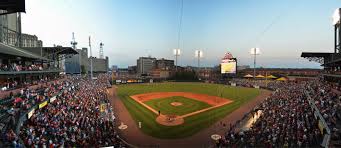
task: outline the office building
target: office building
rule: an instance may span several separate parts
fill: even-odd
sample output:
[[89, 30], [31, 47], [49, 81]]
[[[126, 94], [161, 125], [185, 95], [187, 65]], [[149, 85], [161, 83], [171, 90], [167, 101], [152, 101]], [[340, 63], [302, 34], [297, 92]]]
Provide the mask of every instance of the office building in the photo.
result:
[[140, 75], [150, 75], [152, 70], [156, 67], [156, 58], [148, 57], [140, 57], [137, 61], [137, 73]]
[[156, 61], [156, 66], [158, 69], [165, 70], [170, 70], [174, 68], [174, 60], [170, 60], [162, 58], [157, 60]]

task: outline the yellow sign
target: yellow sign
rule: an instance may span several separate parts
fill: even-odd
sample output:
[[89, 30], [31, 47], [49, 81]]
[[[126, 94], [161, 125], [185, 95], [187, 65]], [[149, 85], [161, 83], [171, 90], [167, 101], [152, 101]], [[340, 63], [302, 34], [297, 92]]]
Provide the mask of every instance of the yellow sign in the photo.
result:
[[101, 104], [100, 107], [100, 112], [104, 112], [106, 109], [106, 104]]
[[49, 103], [46, 101], [42, 102], [44, 103], [39, 104], [39, 109], [44, 107]]

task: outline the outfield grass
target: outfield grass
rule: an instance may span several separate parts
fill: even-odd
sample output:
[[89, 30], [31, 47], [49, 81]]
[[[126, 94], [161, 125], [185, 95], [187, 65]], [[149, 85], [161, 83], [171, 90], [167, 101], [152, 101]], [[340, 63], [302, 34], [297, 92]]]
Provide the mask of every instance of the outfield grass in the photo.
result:
[[[183, 115], [196, 111], [210, 107], [212, 106], [208, 104], [207, 103], [184, 97], [180, 96], [174, 96], [172, 97], [155, 99], [144, 102], [147, 105], [158, 111], [161, 111], [161, 114], [168, 114]], [[170, 104], [173, 102], [179, 102], [183, 104], [179, 106], [174, 106]]]
[[[203, 129], [208, 127], [213, 124], [217, 121], [233, 111], [260, 94], [260, 89], [233, 87], [216, 84], [196, 83], [155, 83], [153, 84], [137, 84], [119, 85], [117, 91], [118, 89], [118, 96], [122, 101], [129, 112], [137, 124], [142, 121], [142, 131], [147, 134], [157, 138], [170, 139], [181, 138], [190, 136], [198, 132]], [[181, 125], [177, 126], [164, 126], [159, 124], [155, 121], [156, 117], [156, 114], [147, 109], [129, 97], [129, 96], [138, 94], [147, 93], [151, 92], [190, 92], [195, 93], [204, 94], [226, 98], [233, 100], [233, 102], [218, 108], [214, 109], [192, 116], [185, 118], [185, 123]]]

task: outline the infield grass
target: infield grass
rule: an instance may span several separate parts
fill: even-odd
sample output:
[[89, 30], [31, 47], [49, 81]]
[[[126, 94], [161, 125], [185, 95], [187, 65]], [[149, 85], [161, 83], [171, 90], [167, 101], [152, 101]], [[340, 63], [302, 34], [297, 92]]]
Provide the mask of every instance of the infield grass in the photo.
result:
[[[165, 139], [172, 139], [188, 137], [213, 124], [241, 106], [242, 105], [248, 102], [260, 94], [260, 90], [258, 89], [238, 87], [234, 87], [217, 84], [197, 83], [184, 83], [165, 83], [143, 84], [135, 84], [119, 85], [117, 89], [117, 95], [122, 101], [132, 117], [138, 126], [138, 122], [142, 122], [142, 127], [141, 129], [144, 133], [154, 137]], [[128, 96], [145, 93], [149, 93], [151, 92], [189, 92], [201, 94], [204, 94], [221, 97], [233, 100], [233, 102], [224, 106], [217, 108], [198, 114], [185, 118], [184, 124], [176, 126], [165, 126], [158, 124], [155, 120], [157, 115], [135, 101]]]
[[[196, 111], [210, 107], [212, 106], [208, 104], [207, 103], [184, 97], [180, 96], [172, 96], [174, 97], [160, 98], [151, 100], [144, 102], [147, 105], [158, 111], [161, 111], [161, 114], [170, 115], [168, 114], [183, 115]], [[179, 106], [174, 106], [170, 104], [173, 102], [178, 102], [183, 104]]]

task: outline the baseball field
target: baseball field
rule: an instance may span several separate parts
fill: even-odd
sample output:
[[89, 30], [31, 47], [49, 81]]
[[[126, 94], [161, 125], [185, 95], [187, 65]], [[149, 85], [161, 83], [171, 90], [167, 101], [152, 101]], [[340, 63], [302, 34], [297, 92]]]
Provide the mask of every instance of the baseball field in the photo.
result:
[[141, 122], [141, 129], [144, 133], [153, 137], [165, 139], [171, 139], [182, 138], [190, 136], [213, 124], [260, 94], [260, 90], [251, 88], [234, 87], [217, 84], [195, 83], [153, 83], [149, 84], [139, 84], [119, 85], [117, 89], [117, 95], [127, 109], [137, 125]]

